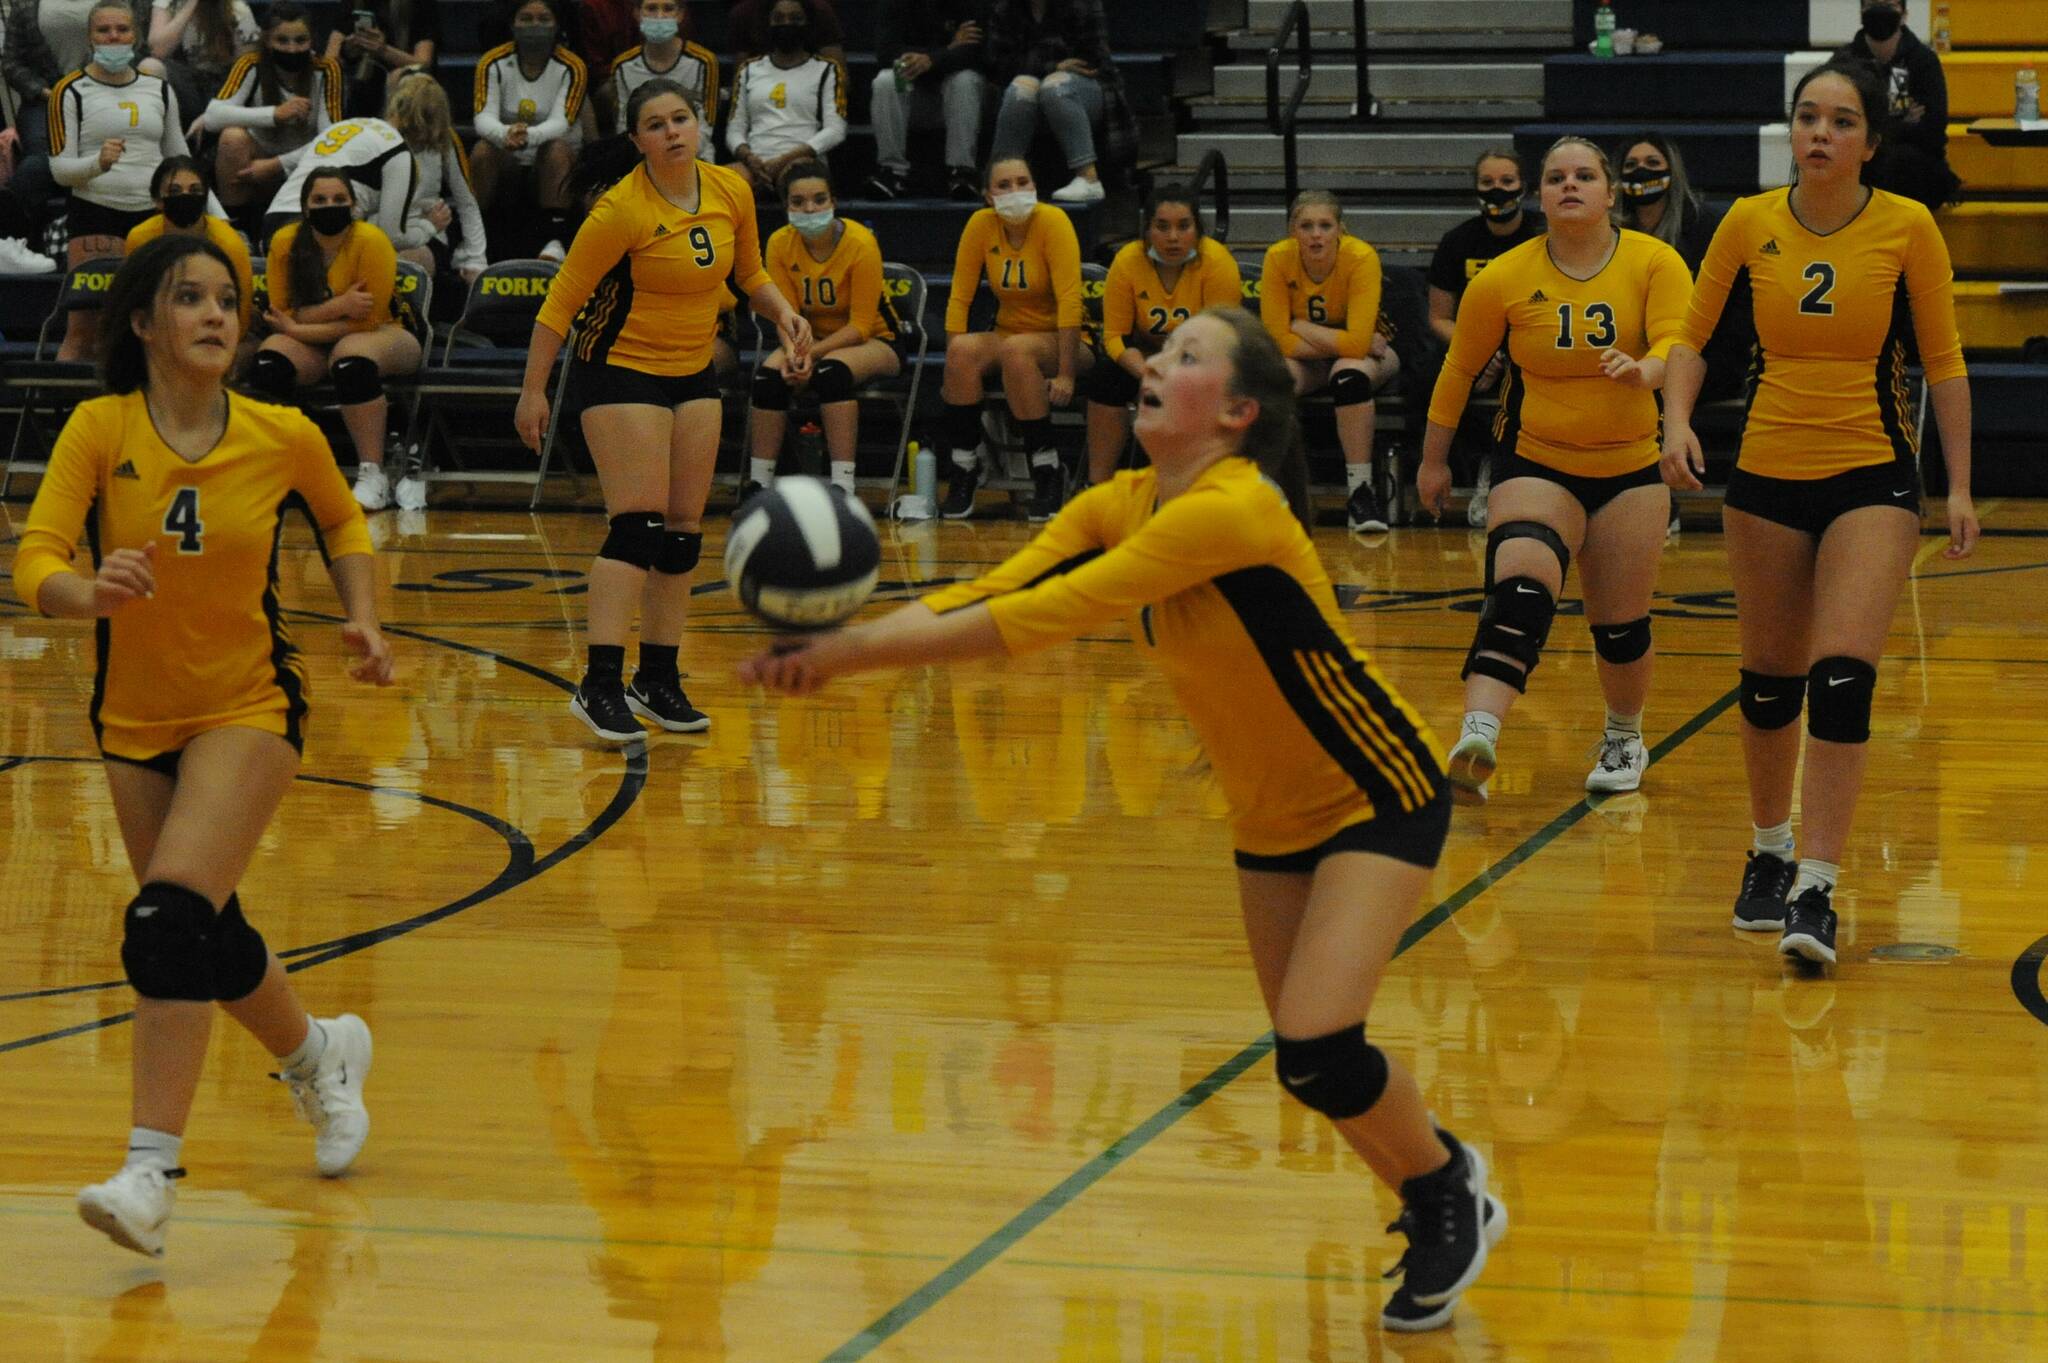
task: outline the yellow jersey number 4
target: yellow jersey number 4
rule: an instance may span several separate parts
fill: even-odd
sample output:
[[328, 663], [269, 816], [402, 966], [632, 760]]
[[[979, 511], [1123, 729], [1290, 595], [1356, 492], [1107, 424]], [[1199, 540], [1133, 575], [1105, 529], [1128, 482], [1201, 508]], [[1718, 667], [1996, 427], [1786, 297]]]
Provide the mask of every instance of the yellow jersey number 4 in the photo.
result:
[[177, 537], [177, 552], [182, 555], [195, 555], [202, 552], [204, 526], [200, 515], [199, 490], [195, 487], [185, 487], [177, 489], [163, 522], [163, 533]]

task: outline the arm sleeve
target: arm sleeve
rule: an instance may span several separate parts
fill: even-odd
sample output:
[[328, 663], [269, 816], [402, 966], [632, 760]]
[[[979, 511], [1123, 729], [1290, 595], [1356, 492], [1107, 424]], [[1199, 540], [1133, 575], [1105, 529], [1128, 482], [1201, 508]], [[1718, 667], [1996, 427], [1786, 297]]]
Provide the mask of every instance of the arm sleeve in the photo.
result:
[[1649, 348], [1645, 357], [1666, 360], [1680, 336], [1691, 300], [1692, 279], [1683, 259], [1672, 247], [1666, 246], [1652, 254], [1649, 264], [1645, 313], [1645, 330]]
[[1054, 208], [1043, 243], [1056, 305], [1056, 326], [1061, 329], [1078, 328], [1084, 324], [1084, 310], [1078, 239], [1070, 217], [1062, 210]]
[[609, 196], [599, 201], [577, 231], [567, 255], [552, 282], [536, 321], [565, 338], [579, 312], [600, 280], [626, 256], [635, 242], [614, 200]]
[[957, 247], [951, 287], [948, 298], [945, 329], [948, 334], [963, 334], [969, 329], [969, 316], [975, 293], [979, 286], [983, 254], [988, 246], [988, 223], [993, 217], [984, 218], [978, 214], [970, 222]]
[[289, 225], [273, 235], [268, 246], [266, 256], [265, 288], [270, 307], [289, 315], [293, 305], [290, 295], [288, 254], [290, 243], [284, 239]]
[[553, 57], [568, 68], [569, 76], [562, 89], [562, 94], [545, 119], [529, 128], [529, 145], [538, 146], [558, 139], [570, 132], [580, 108], [586, 84], [585, 69], [580, 59], [558, 47]]
[[375, 222], [388, 240], [401, 232], [409, 212], [417, 178], [417, 163], [411, 152], [401, 144], [397, 152], [387, 158], [382, 165], [378, 207]]
[[228, 127], [252, 128], [275, 124], [274, 106], [257, 106], [254, 101], [260, 85], [254, 56], [245, 56], [239, 59], [226, 78], [219, 92], [208, 104], [202, 115], [206, 130], [217, 132]]
[[476, 77], [473, 117], [473, 127], [478, 135], [495, 146], [505, 147], [508, 128], [499, 115], [500, 100], [499, 87], [501, 61], [487, 60], [479, 70]]
[[164, 103], [163, 126], [160, 145], [163, 158], [188, 155], [189, 149], [184, 132], [184, 122], [175, 93], [167, 79], [164, 83]]
[[735, 259], [731, 278], [742, 294], [748, 296], [773, 281], [764, 267], [754, 197], [748, 188], [742, 184], [733, 196], [734, 237]]
[[766, 268], [772, 281], [778, 290], [794, 309], [802, 310], [802, 290], [781, 252], [775, 249], [774, 237], [771, 237], [765, 256]]
[[1032, 587], [1074, 566], [1104, 549], [1098, 521], [1106, 502], [1097, 488], [1091, 488], [1071, 500], [1024, 548], [971, 582], [952, 585], [921, 598], [934, 613], [945, 614]]
[[1351, 272], [1346, 315], [1339, 352], [1345, 358], [1362, 359], [1368, 356], [1378, 327], [1383, 278], [1381, 264], [1376, 251], [1366, 244], [1364, 252]]
[[1746, 252], [1743, 201], [1738, 201], [1725, 215], [1715, 233], [1699, 271], [1685, 320], [1675, 343], [1681, 343], [1702, 354], [1715, 330], [1737, 276], [1741, 273]]
[[8, 10], [5, 25], [5, 43], [0, 45], [0, 72], [21, 99], [40, 99], [51, 82], [42, 75], [56, 64], [39, 29], [38, 17], [39, 5], [33, 0], [17, 0]]
[[314, 101], [315, 131], [320, 132], [343, 119], [343, 79], [339, 63], [331, 58], [321, 57], [314, 62], [315, 69], [322, 77], [322, 98]]
[[370, 325], [381, 325], [391, 317], [391, 300], [396, 288], [396, 251], [388, 235], [374, 229], [363, 231], [370, 224], [359, 224], [356, 230], [360, 240], [356, 262], [356, 282], [363, 284], [371, 296], [372, 306], [366, 322]]
[[443, 162], [445, 198], [453, 205], [461, 231], [461, 238], [454, 249], [453, 261], [458, 269], [481, 268], [487, 263], [487, 237], [483, 217], [470, 180], [468, 162], [459, 140], [451, 128]]
[[1112, 264], [1103, 290], [1102, 307], [1103, 314], [1102, 337], [1105, 358], [1116, 362], [1127, 347], [1127, 338], [1135, 324], [1135, 292], [1132, 278], [1133, 270], [1126, 262], [1127, 258], [1120, 254]]
[[254, 293], [253, 264], [246, 246], [239, 235], [229, 228], [217, 243], [229, 258], [235, 275], [239, 291], [239, 313], [243, 329], [246, 332], [252, 317]]
[[99, 413], [82, 406], [75, 410], [59, 435], [20, 536], [13, 567], [14, 592], [26, 606], [40, 614], [39, 591], [52, 576], [74, 569], [74, 553], [98, 491], [97, 448], [105, 437]]
[[50, 164], [53, 178], [70, 188], [78, 188], [88, 183], [100, 173], [98, 162], [100, 147], [96, 145], [88, 148], [81, 145], [80, 123], [82, 104], [75, 92], [68, 86], [53, 91], [50, 97], [49, 126], [51, 138]]
[[1204, 274], [1202, 301], [1205, 308], [1243, 305], [1243, 282], [1241, 269], [1235, 257], [1223, 249]]
[[1428, 422], [1455, 429], [1459, 425], [1478, 374], [1500, 349], [1507, 332], [1504, 298], [1499, 285], [1501, 271], [1496, 267], [1481, 273], [1466, 291], [1458, 312], [1453, 338], [1434, 389], [1428, 413]]
[[849, 270], [850, 322], [867, 339], [877, 338], [884, 329], [880, 308], [884, 280], [879, 247], [864, 244]]
[[740, 147], [747, 145], [750, 131], [750, 120], [748, 106], [748, 71], [751, 63], [742, 63], [735, 74], [731, 102], [727, 117], [726, 138], [726, 148], [736, 155]]
[[1301, 339], [1292, 333], [1289, 295], [1282, 272], [1275, 268], [1275, 250], [1269, 247], [1262, 276], [1260, 308], [1261, 320], [1283, 355], [1291, 358], [1298, 355], [1302, 346]]
[[1965, 376], [1966, 372], [1954, 305], [1952, 263], [1946, 243], [1931, 214], [1922, 209], [1916, 211], [1905, 267], [1906, 282], [1921, 366], [1928, 386]]
[[820, 100], [821, 129], [806, 142], [821, 158], [843, 142], [847, 135], [845, 73], [838, 62], [828, 60], [826, 73], [821, 77]]
[[1926, 108], [1926, 112], [1917, 127], [1905, 130], [1910, 140], [1918, 142], [1931, 152], [1945, 157], [1950, 103], [1944, 70], [1938, 55], [1931, 48], [1921, 47], [1910, 84], [1912, 97]]
[[299, 415], [295, 423], [298, 438], [292, 443], [295, 457], [293, 487], [306, 503], [308, 513], [317, 528], [324, 553], [329, 560], [353, 554], [371, 554], [372, 546], [364, 514], [341, 475], [332, 450], [325, 436], [310, 420]]

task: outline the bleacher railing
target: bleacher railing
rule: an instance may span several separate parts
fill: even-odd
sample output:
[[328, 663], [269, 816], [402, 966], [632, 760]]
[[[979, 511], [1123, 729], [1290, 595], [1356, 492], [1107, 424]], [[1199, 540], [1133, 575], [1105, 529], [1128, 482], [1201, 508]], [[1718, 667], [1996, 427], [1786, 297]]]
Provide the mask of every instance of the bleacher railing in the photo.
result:
[[1353, 110], [1353, 120], [1360, 122], [1370, 121], [1379, 115], [1381, 105], [1370, 93], [1370, 53], [1366, 14], [1366, 0], [1353, 0], [1354, 25], [1355, 99]]
[[[1229, 238], [1230, 200], [1227, 162], [1220, 149], [1212, 147], [1203, 154], [1190, 185], [1190, 193], [1199, 212], [1213, 179], [1213, 197], [1210, 201], [1209, 232], [1217, 241], [1227, 243]], [[1148, 223], [1141, 226], [1140, 236], [1150, 227]]]
[[[1284, 197], [1290, 204], [1299, 191], [1297, 124], [1300, 108], [1310, 88], [1313, 62], [1307, 0], [1294, 0], [1284, 17], [1275, 40], [1266, 52], [1266, 107], [1269, 130], [1283, 141]], [[1294, 86], [1283, 110], [1280, 98], [1280, 67], [1291, 36], [1295, 40], [1297, 72]]]

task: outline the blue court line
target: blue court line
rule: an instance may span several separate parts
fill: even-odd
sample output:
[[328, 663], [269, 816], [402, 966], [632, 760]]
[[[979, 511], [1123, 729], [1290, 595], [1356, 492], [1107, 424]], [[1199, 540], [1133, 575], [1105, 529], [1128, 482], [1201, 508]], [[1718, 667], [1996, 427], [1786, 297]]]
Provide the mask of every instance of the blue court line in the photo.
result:
[[[857, 1363], [939, 1302], [1264, 1057], [1271, 1051], [1275, 1039], [1271, 1031], [1256, 1039], [1093, 1158], [824, 1358], [824, 1363]], [[1458, 911], [1595, 811], [1594, 800], [1581, 798], [1420, 918], [1403, 934], [1393, 956], [1398, 959]], [[1736, 704], [1740, 687], [1723, 694], [1653, 747], [1648, 762], [1654, 766]]]

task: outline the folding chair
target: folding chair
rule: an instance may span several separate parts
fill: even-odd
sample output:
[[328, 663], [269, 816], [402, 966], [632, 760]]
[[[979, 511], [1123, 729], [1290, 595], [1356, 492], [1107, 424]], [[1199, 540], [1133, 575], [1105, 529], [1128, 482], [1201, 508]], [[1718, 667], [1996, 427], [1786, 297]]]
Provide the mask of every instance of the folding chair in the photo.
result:
[[[418, 415], [407, 436], [410, 444], [416, 434], [422, 454], [421, 477], [428, 482], [537, 483], [540, 475], [531, 471], [468, 469], [461, 458], [462, 435], [447, 419], [444, 400], [491, 400], [494, 408], [516, 399], [522, 387], [530, 333], [558, 267], [554, 262], [533, 259], [513, 259], [490, 264], [470, 285], [461, 315], [447, 333], [437, 361], [431, 354], [415, 385], [426, 428], [421, 432]], [[431, 470], [438, 437], [439, 446], [446, 449], [453, 467], [446, 470]]]
[[[82, 263], [68, 271], [56, 304], [41, 325], [31, 359], [10, 363], [4, 384], [21, 392], [21, 407], [5, 468], [0, 475], [0, 498], [9, 495], [17, 468], [39, 473], [47, 464], [23, 464], [21, 458], [25, 436], [36, 419], [37, 402], [45, 392], [56, 391], [74, 402], [99, 391], [95, 368], [91, 363], [55, 360], [65, 322], [73, 311], [98, 308], [122, 260], [118, 257], [99, 257]], [[52, 417], [60, 404], [52, 402]]]

